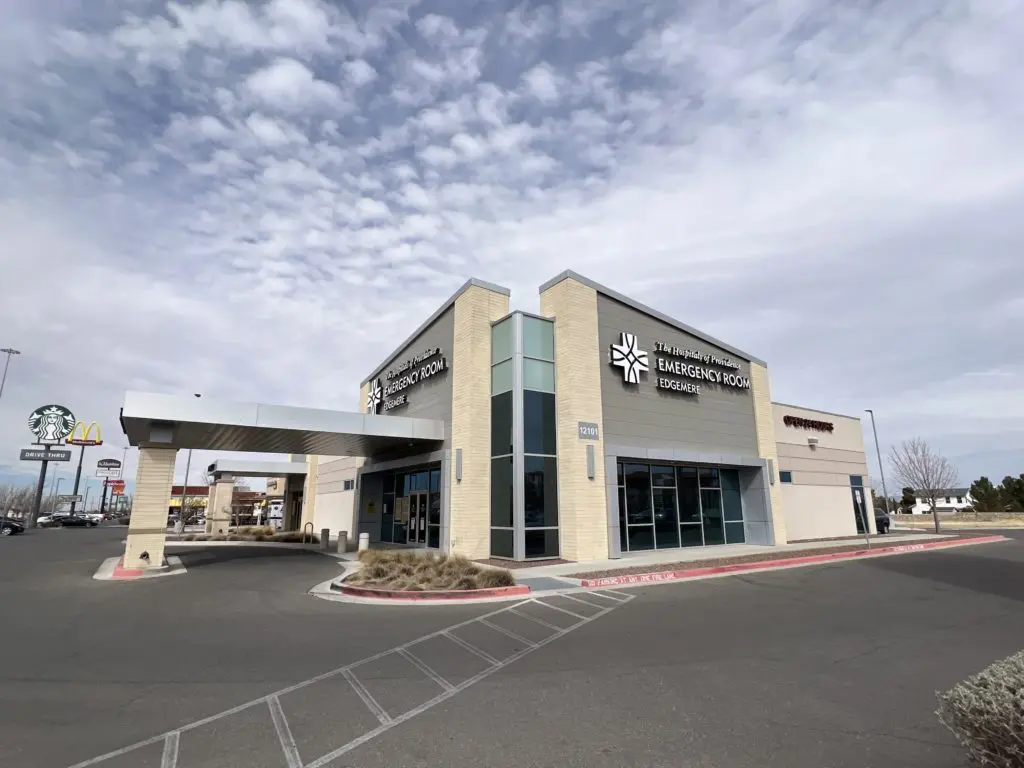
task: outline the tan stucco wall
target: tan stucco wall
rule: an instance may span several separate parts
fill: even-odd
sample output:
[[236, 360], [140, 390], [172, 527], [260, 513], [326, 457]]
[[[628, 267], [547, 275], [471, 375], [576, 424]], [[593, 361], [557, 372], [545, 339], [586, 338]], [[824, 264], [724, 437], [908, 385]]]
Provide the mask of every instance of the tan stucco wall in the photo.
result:
[[232, 505], [234, 490], [234, 477], [222, 477], [211, 487], [206, 520], [206, 531], [215, 533], [220, 532], [226, 533], [231, 522]]
[[775, 467], [774, 478], [767, 478], [770, 483], [769, 488], [772, 507], [772, 524], [774, 532], [774, 544], [785, 544], [788, 540], [784, 502], [780, 490], [778, 480], [778, 460], [768, 370], [764, 365], [752, 362], [750, 366], [758, 454], [761, 458], [771, 460]]
[[[455, 300], [454, 339], [451, 365], [453, 392], [450, 476], [450, 551], [472, 558], [489, 557], [490, 548], [490, 406], [491, 323], [509, 313], [509, 296], [474, 285], [470, 287]], [[462, 449], [462, 481], [455, 480], [457, 449]]]
[[[177, 451], [173, 449], [159, 448], [140, 448], [133, 502], [123, 563], [126, 568], [160, 567], [163, 562], [169, 504]], [[143, 552], [148, 553], [148, 561], [139, 558]]]
[[349, 480], [355, 483], [359, 466], [365, 461], [362, 457], [336, 457], [320, 456], [316, 468], [317, 476], [313, 520], [314, 528], [318, 533], [324, 528], [330, 529], [332, 536], [337, 536], [339, 531], [347, 531], [350, 540], [356, 539], [358, 532], [354, 513], [356, 493], [355, 489], [344, 490], [344, 481]]
[[[788, 526], [800, 534], [791, 533], [791, 538], [823, 538], [856, 534], [855, 513], [851, 493], [850, 475], [859, 475], [863, 478], [866, 516], [869, 527], [874, 531], [874, 517], [870, 497], [870, 482], [862, 424], [859, 418], [780, 403], [772, 403], [773, 423], [778, 455], [778, 470], [792, 472], [792, 483], [780, 484]], [[784, 424], [786, 415], [834, 424], [831, 432]], [[807, 437], [817, 438], [818, 442], [812, 449]]]
[[[540, 294], [540, 310], [542, 315], [555, 318], [556, 382], [558, 499], [561, 557], [577, 561], [607, 558], [609, 551], [603, 439], [589, 441], [579, 440], [578, 421], [593, 422], [599, 424], [599, 435], [603, 437], [599, 339], [598, 328], [597, 291], [573, 279], [565, 279]], [[595, 446], [595, 478], [587, 478], [587, 444]]]

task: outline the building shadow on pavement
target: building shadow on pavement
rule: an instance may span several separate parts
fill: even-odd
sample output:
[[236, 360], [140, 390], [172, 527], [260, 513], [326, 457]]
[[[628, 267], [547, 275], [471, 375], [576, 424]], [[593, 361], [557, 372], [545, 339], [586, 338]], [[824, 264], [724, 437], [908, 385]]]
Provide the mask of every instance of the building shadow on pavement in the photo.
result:
[[289, 560], [296, 561], [326, 561], [323, 556], [313, 551], [294, 549], [278, 549], [266, 547], [211, 547], [207, 548], [192, 548], [177, 550], [169, 550], [168, 554], [178, 557], [186, 569], [191, 569], [234, 562], [273, 561]]
[[[958, 552], [929, 555], [917, 555], [879, 558], [861, 561], [861, 565], [901, 575], [931, 581], [973, 591], [1024, 602], [1024, 557], [1013, 559]], [[985, 547], [1002, 546], [986, 544]]]

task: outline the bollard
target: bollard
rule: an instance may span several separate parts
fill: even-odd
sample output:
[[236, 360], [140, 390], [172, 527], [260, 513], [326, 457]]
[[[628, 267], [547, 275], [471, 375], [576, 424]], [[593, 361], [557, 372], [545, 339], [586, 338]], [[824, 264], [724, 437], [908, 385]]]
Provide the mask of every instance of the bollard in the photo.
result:
[[342, 554], [347, 551], [347, 541], [348, 531], [339, 531], [337, 542], [337, 553]]
[[325, 528], [321, 530], [320, 539], [321, 549], [325, 551], [329, 550], [329, 546], [330, 528]]
[[369, 533], [364, 532], [359, 534], [358, 545], [358, 551], [361, 552], [369, 550]]

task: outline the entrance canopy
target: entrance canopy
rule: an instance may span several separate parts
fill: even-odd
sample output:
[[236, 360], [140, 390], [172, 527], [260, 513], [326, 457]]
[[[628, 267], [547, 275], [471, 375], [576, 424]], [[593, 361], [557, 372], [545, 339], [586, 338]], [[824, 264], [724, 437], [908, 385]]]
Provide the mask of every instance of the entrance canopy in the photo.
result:
[[347, 456], [372, 456], [385, 454], [396, 458], [436, 450], [443, 444], [446, 423], [435, 420], [228, 401], [179, 395], [127, 392], [120, 416], [122, 428], [131, 445], [142, 447]]
[[286, 461], [282, 462], [266, 461], [255, 461], [226, 459], [219, 459], [209, 465], [207, 471], [216, 478], [226, 475], [237, 477], [276, 477], [300, 475], [305, 475], [307, 471], [307, 466], [305, 462], [298, 462]]

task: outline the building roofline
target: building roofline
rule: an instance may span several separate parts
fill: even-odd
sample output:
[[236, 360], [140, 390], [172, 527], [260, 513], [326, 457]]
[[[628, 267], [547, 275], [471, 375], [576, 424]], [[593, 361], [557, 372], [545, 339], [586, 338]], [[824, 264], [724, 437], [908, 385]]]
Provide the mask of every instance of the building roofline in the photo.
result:
[[572, 279], [585, 285], [606, 296], [663, 322], [679, 330], [689, 334], [731, 353], [749, 362], [768, 367], [766, 362], [754, 356], [703, 332], [590, 279], [572, 270], [566, 270], [555, 277], [542, 284], [538, 290], [542, 293], [557, 284], [567, 279]]
[[506, 287], [474, 278], [470, 278], [436, 310], [408, 337], [400, 344], [367, 376], [360, 382], [361, 386], [379, 375], [389, 364], [393, 362], [398, 353], [410, 344], [433, 324], [443, 314], [451, 307], [462, 294], [472, 287], [477, 287], [507, 296], [511, 296], [511, 290]]
[[772, 401], [772, 407], [778, 406], [792, 408], [843, 418], [852, 419], [860, 421], [861, 417], [848, 414], [844, 414], [795, 404]]

